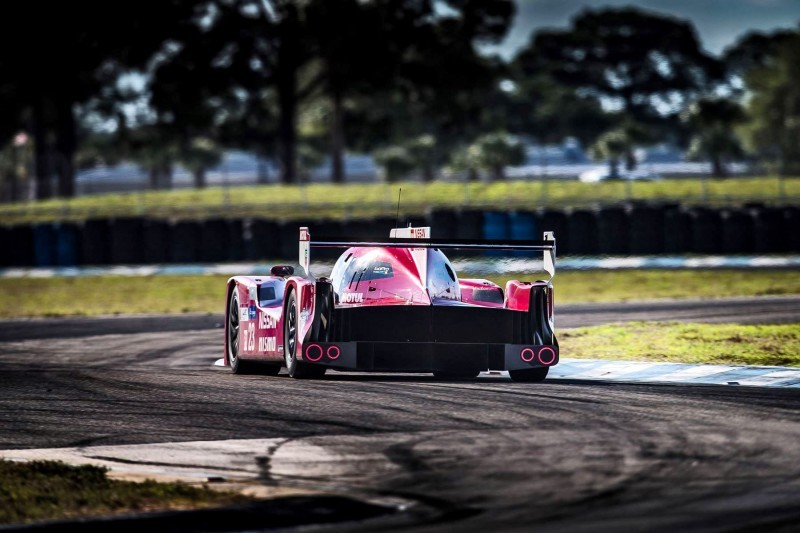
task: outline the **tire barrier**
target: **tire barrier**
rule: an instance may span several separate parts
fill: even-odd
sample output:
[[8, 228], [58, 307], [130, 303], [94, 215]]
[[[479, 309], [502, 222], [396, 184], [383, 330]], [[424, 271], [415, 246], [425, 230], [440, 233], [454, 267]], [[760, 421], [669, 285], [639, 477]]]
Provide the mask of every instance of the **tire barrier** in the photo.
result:
[[597, 233], [598, 241], [597, 245], [598, 253], [602, 255], [625, 255], [629, 253], [629, 216], [624, 207], [610, 207], [599, 210], [597, 214]]
[[81, 263], [84, 265], [104, 265], [110, 263], [110, 222], [106, 219], [89, 219], [84, 222], [81, 234], [80, 246], [81, 252]]
[[173, 224], [172, 229], [172, 235], [171, 258], [172, 262], [181, 263], [189, 263], [200, 262], [202, 255], [202, 230], [201, 223], [196, 221], [178, 221]]
[[754, 252], [754, 230], [755, 222], [753, 214], [750, 210], [739, 210], [735, 209], [722, 212], [721, 217], [721, 253], [728, 254], [736, 254], [740, 253], [749, 254]]
[[35, 257], [33, 231], [32, 226], [24, 225], [16, 225], [5, 228], [5, 241], [3, 245], [4, 266], [18, 267], [35, 265]]
[[12, 230], [10, 227], [0, 227], [0, 267], [8, 267], [12, 265], [14, 258], [14, 247], [11, 236]]
[[[555, 231], [559, 255], [606, 255], [763, 254], [800, 252], [800, 206], [774, 207], [754, 204], [739, 208], [715, 209], [699, 207], [685, 208], [678, 205], [638, 205], [627, 207], [614, 206], [596, 210], [579, 209], [573, 211], [552, 209], [512, 212], [465, 210], [433, 210], [426, 218], [414, 217], [412, 225], [432, 225], [434, 238], [509, 240], [539, 240], [543, 231]], [[169, 221], [127, 217], [115, 219], [90, 219], [81, 224], [67, 223], [39, 223], [27, 225], [0, 226], [0, 267], [42, 267], [119, 264], [145, 264], [277, 260], [297, 264], [298, 226], [308, 225], [313, 235], [359, 241], [384, 240], [395, 223], [393, 216], [366, 220], [285, 222], [263, 219], [210, 219], [206, 221]], [[314, 257], [329, 260], [338, 258], [341, 249], [314, 251]], [[459, 251], [458, 256], [487, 253]]]
[[566, 254], [570, 248], [570, 236], [567, 230], [567, 215], [564, 211], [556, 210], [544, 210], [539, 212], [538, 217], [542, 231], [553, 231], [555, 235], [557, 246], [557, 254]]
[[475, 210], [465, 210], [457, 212], [457, 220], [455, 237], [459, 239], [467, 239], [472, 240], [481, 239], [483, 235], [484, 212]]
[[[513, 240], [541, 240], [542, 236], [540, 231], [536, 214], [532, 212], [513, 212], [509, 214], [509, 237]], [[535, 252], [513, 251], [512, 255], [523, 257], [534, 257], [541, 255]]]
[[229, 246], [229, 227], [226, 219], [208, 219], [201, 223], [201, 236], [200, 241], [201, 245], [199, 251], [200, 261], [208, 263], [214, 263], [227, 261], [230, 259]]
[[692, 251], [690, 247], [691, 243], [690, 223], [689, 216], [683, 209], [677, 206], [670, 206], [665, 209], [664, 213], [663, 236], [663, 248], [661, 253], [672, 254], [683, 254]]
[[489, 240], [508, 240], [510, 237], [510, 232], [509, 217], [508, 213], [504, 212], [488, 211], [490, 212], [484, 212], [483, 221], [483, 238]]
[[[569, 234], [569, 247], [565, 250], [558, 243], [557, 245], [563, 254], [580, 255], [596, 255], [598, 252], [598, 219], [595, 212], [587, 210], [575, 210], [568, 216], [566, 233]], [[556, 236], [557, 244], [559, 238]]]
[[664, 208], [653, 206], [634, 206], [627, 213], [628, 225], [628, 252], [633, 255], [649, 255], [662, 253], [664, 246]]
[[261, 219], [251, 219], [245, 223], [244, 234], [244, 238], [245, 256], [247, 260], [256, 260], [273, 259], [278, 257], [280, 248], [278, 225], [276, 221]]
[[[458, 227], [458, 216], [457, 211], [441, 209], [435, 209], [430, 212], [426, 225], [431, 227], [431, 237], [438, 239], [449, 239], [456, 238]], [[388, 236], [388, 228], [385, 235]]]
[[141, 264], [146, 262], [146, 253], [144, 229], [145, 222], [142, 218], [126, 217], [112, 220], [109, 226], [110, 242], [110, 261], [114, 264]]
[[784, 208], [785, 219], [784, 221], [786, 225], [787, 252], [794, 253], [800, 252], [800, 207], [792, 206], [788, 206]]
[[298, 256], [299, 224], [292, 222], [282, 222], [278, 224], [278, 246], [276, 250], [277, 255], [271, 257], [293, 265], [298, 263]]
[[785, 225], [788, 221], [785, 216], [785, 210], [781, 208], [766, 207], [757, 211], [755, 227], [755, 253], [784, 253], [790, 250], [788, 234], [797, 232], [798, 228]]
[[690, 250], [695, 253], [702, 254], [718, 254], [721, 250], [721, 223], [719, 211], [703, 208], [694, 208], [689, 213], [689, 217], [691, 230], [691, 245]]
[[227, 260], [232, 261], [241, 261], [245, 259], [244, 232], [243, 221], [240, 219], [232, 219], [226, 221], [227, 237]]
[[[510, 231], [509, 216], [507, 212], [484, 212], [483, 223], [483, 237], [487, 240], [508, 240], [510, 237]], [[503, 251], [488, 251], [484, 255], [497, 256], [508, 255]]]
[[41, 223], [34, 225], [33, 230], [35, 261], [35, 266], [40, 267], [49, 267], [57, 265], [57, 256], [58, 250], [57, 241], [57, 237], [54, 224], [50, 223]]
[[160, 220], [145, 220], [143, 226], [143, 239], [144, 263], [153, 264], [167, 263], [171, 261], [172, 253], [171, 249], [172, 245], [172, 236], [171, 227], [168, 222]]
[[56, 265], [62, 267], [75, 266], [79, 264], [79, 251], [78, 247], [79, 237], [79, 229], [76, 223], [62, 222], [54, 225], [56, 237]]

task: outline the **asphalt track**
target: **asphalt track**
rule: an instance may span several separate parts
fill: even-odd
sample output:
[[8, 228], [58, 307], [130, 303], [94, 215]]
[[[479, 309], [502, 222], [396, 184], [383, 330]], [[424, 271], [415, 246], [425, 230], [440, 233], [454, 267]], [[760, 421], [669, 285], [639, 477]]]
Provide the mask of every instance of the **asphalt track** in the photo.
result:
[[[361, 497], [397, 498], [412, 505], [404, 512], [359, 523], [326, 527], [334, 530], [497, 531], [742, 531], [760, 529], [795, 531], [800, 521], [800, 398], [798, 390], [552, 380], [539, 384], [518, 384], [496, 375], [465, 382], [436, 380], [431, 376], [331, 374], [322, 381], [296, 381], [284, 376], [236, 376], [210, 365], [221, 355], [222, 334], [216, 316], [7, 321], [0, 325], [0, 450], [124, 445], [236, 439], [240, 448], [253, 438], [252, 450], [225, 459], [259, 471], [264, 484], [327, 491]], [[800, 322], [797, 297], [748, 300], [559, 307], [558, 326], [565, 327], [628, 319], [736, 321]]]

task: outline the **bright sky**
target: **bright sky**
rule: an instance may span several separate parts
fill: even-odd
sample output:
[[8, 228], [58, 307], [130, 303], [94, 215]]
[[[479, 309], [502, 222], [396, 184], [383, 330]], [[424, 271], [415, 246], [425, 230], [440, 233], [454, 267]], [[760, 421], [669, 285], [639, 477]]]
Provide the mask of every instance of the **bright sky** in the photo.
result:
[[750, 30], [768, 31], [778, 28], [797, 28], [800, 23], [800, 0], [517, 0], [517, 16], [511, 30], [502, 45], [484, 48], [488, 51], [497, 52], [507, 58], [526, 45], [533, 31], [543, 27], [568, 27], [573, 16], [584, 8], [598, 8], [606, 6], [622, 6], [631, 5], [691, 20], [697, 29], [704, 47], [711, 52], [717, 54], [736, 41], [738, 37]]

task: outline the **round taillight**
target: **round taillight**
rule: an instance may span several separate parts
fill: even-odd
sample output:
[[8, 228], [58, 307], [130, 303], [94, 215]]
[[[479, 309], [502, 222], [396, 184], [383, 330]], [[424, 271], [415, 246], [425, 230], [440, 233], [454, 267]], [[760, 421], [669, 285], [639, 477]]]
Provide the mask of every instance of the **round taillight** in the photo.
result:
[[327, 357], [332, 360], [335, 360], [339, 358], [340, 354], [340, 349], [336, 346], [334, 345], [327, 348]]
[[316, 362], [320, 360], [324, 354], [322, 347], [317, 344], [311, 344], [306, 347], [305, 351], [305, 355], [307, 360], [312, 362]]
[[520, 353], [520, 358], [525, 362], [532, 362], [535, 356], [534, 350], [531, 348], [523, 348]]
[[[539, 351], [538, 355], [538, 359], [541, 364], [546, 365], [550, 365], [555, 361], [556, 357], [555, 351], [551, 348], [546, 346]], [[546, 352], [549, 352], [549, 356], [548, 358]]]

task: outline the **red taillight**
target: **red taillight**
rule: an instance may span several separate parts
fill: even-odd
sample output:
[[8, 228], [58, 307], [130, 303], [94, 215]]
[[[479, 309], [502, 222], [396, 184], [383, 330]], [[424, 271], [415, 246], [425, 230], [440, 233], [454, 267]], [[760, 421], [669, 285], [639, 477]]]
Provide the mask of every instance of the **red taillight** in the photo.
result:
[[335, 360], [339, 358], [340, 354], [340, 350], [337, 346], [333, 345], [328, 347], [327, 352], [327, 357], [332, 360]]
[[534, 350], [531, 348], [523, 348], [520, 353], [520, 358], [525, 362], [530, 362], [534, 360], [535, 354]]
[[[556, 357], [555, 351], [551, 348], [546, 346], [541, 348], [538, 354], [538, 359], [541, 364], [546, 365], [550, 365], [555, 361]], [[549, 358], [546, 359], [547, 355], [546, 352], [549, 352]]]
[[305, 355], [307, 360], [312, 362], [316, 362], [320, 360], [323, 356], [324, 352], [321, 346], [317, 344], [311, 344], [306, 347], [305, 351]]

